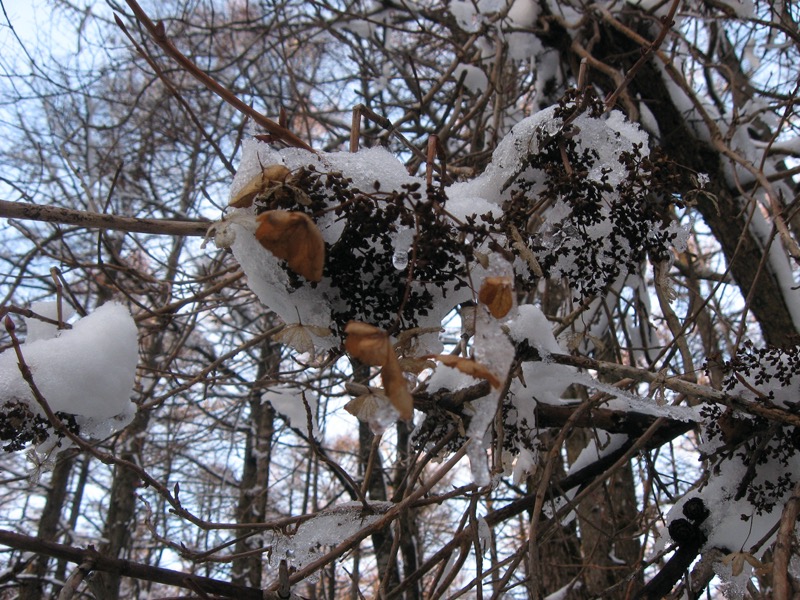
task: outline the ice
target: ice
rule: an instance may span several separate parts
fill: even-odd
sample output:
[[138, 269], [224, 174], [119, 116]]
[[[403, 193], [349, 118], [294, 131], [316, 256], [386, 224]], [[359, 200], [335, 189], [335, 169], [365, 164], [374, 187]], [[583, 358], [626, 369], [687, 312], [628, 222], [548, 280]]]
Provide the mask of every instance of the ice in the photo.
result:
[[338, 505], [321, 511], [315, 516], [299, 525], [296, 532], [292, 536], [275, 535], [271, 541], [273, 545], [273, 553], [279, 558], [286, 558], [290, 565], [299, 569], [318, 558], [328, 547], [335, 546], [353, 536], [379, 519], [393, 504], [386, 502], [370, 502], [370, 508], [375, 512], [365, 512], [363, 504], [354, 502]]
[[[515, 348], [509, 339], [504, 327], [504, 319], [498, 319], [491, 315], [485, 306], [479, 305], [475, 312], [474, 356], [476, 360], [488, 368], [500, 382], [504, 383], [515, 357]], [[488, 459], [485, 449], [485, 439], [490, 426], [495, 416], [503, 389], [492, 389], [490, 394], [471, 403], [470, 408], [471, 417], [467, 433], [470, 442], [467, 450], [474, 483], [480, 486], [488, 485], [491, 481], [487, 465]], [[511, 276], [511, 265], [497, 255], [493, 255], [486, 276]], [[516, 314], [514, 308], [508, 315]]]
[[[101, 433], [110, 420], [114, 429], [126, 425], [135, 413], [135, 404], [131, 401], [138, 358], [138, 336], [136, 326], [126, 307], [111, 302], [98, 308], [89, 315], [77, 321], [71, 329], [60, 331], [34, 327], [33, 340], [26, 341], [21, 348], [25, 360], [32, 372], [34, 382], [52, 410], [79, 416], [87, 427], [82, 429], [82, 434]], [[24, 401], [36, 414], [43, 414], [27, 384], [21, 377], [14, 351], [10, 349], [0, 355], [0, 405], [12, 401]], [[46, 312], [54, 310], [52, 305], [37, 307]]]
[[[268, 402], [288, 423], [290, 427], [305, 432], [315, 439], [319, 439], [319, 431], [316, 416], [317, 401], [315, 396], [311, 394], [305, 396], [306, 402], [304, 402], [302, 391], [295, 387], [287, 385], [270, 388], [261, 395], [262, 402]], [[312, 430], [308, 429], [309, 416], [305, 404], [311, 412], [310, 418]]]

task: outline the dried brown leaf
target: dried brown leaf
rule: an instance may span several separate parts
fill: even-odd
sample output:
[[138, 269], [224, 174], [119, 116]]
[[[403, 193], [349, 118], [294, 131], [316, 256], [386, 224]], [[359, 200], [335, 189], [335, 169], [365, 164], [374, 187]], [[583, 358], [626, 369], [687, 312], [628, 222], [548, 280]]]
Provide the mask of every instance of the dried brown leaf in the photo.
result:
[[486, 306], [494, 317], [498, 319], [506, 316], [513, 306], [513, 289], [510, 277], [486, 277], [481, 287], [478, 296], [479, 301]]
[[408, 390], [408, 386], [399, 364], [397, 358], [392, 351], [389, 355], [381, 373], [384, 386], [387, 395], [392, 404], [399, 414], [402, 419], [409, 420], [413, 417], [413, 398]]
[[484, 365], [474, 360], [452, 355], [432, 355], [425, 358], [432, 358], [439, 361], [446, 366], [454, 368], [466, 374], [476, 378], [485, 379], [495, 388], [501, 387], [501, 381]]
[[258, 224], [255, 234], [259, 242], [276, 257], [287, 261], [289, 268], [309, 280], [317, 282], [321, 280], [325, 257], [325, 251], [323, 238], [315, 223], [305, 213], [279, 210], [265, 211], [256, 217]]
[[365, 323], [354, 321], [350, 321], [345, 328], [346, 337], [345, 344], [345, 349], [351, 356], [369, 365], [382, 367], [382, 378], [386, 394], [393, 405], [403, 419], [407, 420], [413, 417], [413, 399], [410, 393], [398, 360], [395, 354], [389, 339], [388, 333], [381, 329]]
[[345, 344], [345, 350], [354, 358], [372, 366], [381, 366], [385, 364], [390, 353], [393, 354], [390, 343], [388, 333], [381, 329], [365, 323], [354, 321], [350, 321], [345, 328], [346, 337]]
[[362, 421], [369, 422], [375, 418], [381, 408], [381, 402], [387, 402], [387, 398], [383, 395], [375, 392], [372, 392], [358, 396], [349, 401], [344, 407], [345, 410], [357, 418]]
[[432, 361], [420, 358], [408, 357], [399, 358], [399, 362], [402, 372], [413, 373], [417, 375], [426, 369], [431, 369], [435, 367], [435, 363]]
[[229, 206], [237, 208], [244, 208], [252, 205], [256, 197], [262, 193], [271, 185], [284, 182], [290, 173], [289, 169], [282, 165], [275, 164], [265, 167], [262, 172], [253, 177], [229, 202]]

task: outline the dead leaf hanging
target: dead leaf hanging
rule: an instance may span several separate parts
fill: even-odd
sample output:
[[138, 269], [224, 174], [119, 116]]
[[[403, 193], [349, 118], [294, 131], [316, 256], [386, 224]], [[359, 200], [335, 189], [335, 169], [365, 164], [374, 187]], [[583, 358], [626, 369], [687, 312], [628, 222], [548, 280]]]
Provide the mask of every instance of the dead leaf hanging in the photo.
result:
[[345, 350], [354, 358], [370, 366], [381, 366], [385, 364], [389, 355], [392, 351], [388, 333], [381, 329], [365, 323], [354, 321], [350, 321], [345, 328], [346, 337], [345, 344]]
[[511, 279], [508, 277], [493, 276], [485, 279], [480, 289], [478, 297], [479, 302], [487, 306], [491, 315], [498, 319], [506, 316], [513, 306], [513, 289]]
[[289, 169], [282, 165], [275, 164], [265, 167], [262, 172], [253, 177], [229, 202], [229, 206], [237, 208], [245, 208], [251, 206], [256, 198], [265, 191], [268, 187], [282, 183], [286, 180], [290, 173]]
[[277, 258], [286, 260], [290, 269], [311, 281], [321, 281], [325, 257], [325, 250], [323, 238], [315, 223], [305, 213], [279, 210], [265, 211], [256, 217], [258, 224], [255, 235], [259, 242]]
[[331, 335], [331, 331], [327, 328], [296, 323], [297, 324], [290, 324], [273, 336], [273, 340], [282, 343], [291, 347], [300, 353], [309, 353], [313, 354], [315, 349], [312, 334], [323, 338]]
[[386, 393], [392, 404], [399, 413], [402, 419], [409, 420], [413, 417], [413, 398], [410, 393], [397, 358], [393, 351], [391, 351], [387, 361], [383, 366], [381, 374]]
[[497, 388], [501, 387], [501, 381], [484, 365], [474, 360], [452, 355], [431, 355], [424, 358], [432, 358], [439, 361], [446, 366], [454, 368], [466, 374], [476, 378], [485, 379], [489, 382], [492, 387]]
[[346, 337], [345, 344], [345, 349], [352, 357], [368, 365], [382, 367], [382, 378], [386, 394], [394, 407], [399, 413], [402, 419], [407, 420], [411, 419], [413, 415], [413, 399], [410, 393], [397, 357], [394, 352], [387, 332], [381, 329], [362, 322], [350, 321], [345, 328]]

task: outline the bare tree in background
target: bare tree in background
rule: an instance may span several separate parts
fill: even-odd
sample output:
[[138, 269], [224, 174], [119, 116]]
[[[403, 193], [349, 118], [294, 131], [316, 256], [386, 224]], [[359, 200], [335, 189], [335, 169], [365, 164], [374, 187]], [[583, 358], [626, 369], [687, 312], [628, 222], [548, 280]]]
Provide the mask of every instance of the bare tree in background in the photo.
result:
[[[800, 592], [795, 533], [800, 504], [797, 426], [800, 224], [798, 213], [800, 12], [788, 1], [706, 0], [588, 4], [563, 0], [412, 2], [178, 2], [139, 4], [49, 2], [54, 32], [28, 39], [10, 6], [5, 6], [2, 103], [2, 271], [3, 355], [24, 357], [31, 324], [52, 322], [31, 303], [55, 300], [83, 317], [106, 304], [123, 304], [133, 317], [140, 340], [130, 423], [100, 441], [72, 428], [69, 414], [25, 410], [0, 386], [0, 398], [2, 598], [136, 597], [345, 598], [621, 598], [702, 597], [790, 598]], [[286, 236], [258, 250], [278, 256], [282, 284], [261, 283], [241, 244], [278, 212], [302, 224], [288, 238], [319, 230], [325, 254], [320, 277], [308, 276]], [[387, 157], [366, 149], [386, 147], [406, 168], [365, 171]], [[42, 440], [59, 434], [63, 451], [43, 451]]]

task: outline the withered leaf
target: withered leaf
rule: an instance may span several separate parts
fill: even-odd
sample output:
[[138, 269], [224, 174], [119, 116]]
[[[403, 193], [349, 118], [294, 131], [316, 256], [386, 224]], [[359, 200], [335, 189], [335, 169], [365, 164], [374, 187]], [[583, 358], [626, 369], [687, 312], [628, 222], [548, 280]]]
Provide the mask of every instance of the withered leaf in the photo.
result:
[[392, 351], [386, 363], [384, 365], [381, 373], [384, 386], [387, 395], [392, 404], [399, 414], [402, 419], [409, 420], [413, 417], [413, 398], [409, 392], [407, 383], [404, 377], [397, 358]]
[[262, 172], [253, 177], [229, 202], [229, 206], [237, 208], [243, 208], [251, 206], [258, 195], [262, 193], [271, 185], [284, 182], [290, 173], [289, 169], [282, 165], [270, 165], [265, 167]]
[[315, 326], [306, 326], [299, 323], [290, 324], [273, 336], [273, 339], [290, 347], [301, 353], [314, 353], [314, 345], [312, 335], [313, 334], [319, 337], [325, 337], [330, 335], [331, 331], [327, 328]]
[[361, 395], [349, 401], [344, 407], [345, 410], [357, 418], [362, 421], [369, 422], [374, 419], [383, 406], [388, 406], [388, 401], [387, 397], [379, 392], [371, 392]]
[[435, 367], [435, 362], [421, 358], [407, 357], [399, 358], [399, 363], [402, 371], [408, 373], [418, 374], [427, 369], [431, 369]]
[[351, 320], [346, 326], [344, 330], [347, 336], [344, 346], [346, 351], [354, 358], [368, 365], [375, 366], [381, 366], [385, 364], [389, 355], [393, 353], [387, 332], [381, 329], [365, 323]]
[[476, 378], [486, 379], [495, 389], [501, 387], [501, 381], [486, 366], [472, 359], [451, 355], [430, 355], [425, 358], [432, 358], [439, 361], [446, 366], [454, 368], [466, 374]]
[[491, 315], [498, 319], [507, 315], [513, 305], [513, 289], [510, 277], [501, 277], [493, 276], [485, 279], [480, 289], [478, 298], [481, 303], [487, 306]]
[[381, 375], [386, 393], [392, 404], [404, 420], [412, 419], [413, 413], [413, 399], [408, 389], [401, 367], [390, 342], [388, 333], [381, 329], [362, 322], [350, 321], [345, 328], [346, 337], [345, 344], [345, 349], [351, 356], [369, 365], [382, 367]]
[[321, 281], [325, 257], [325, 250], [323, 238], [315, 223], [305, 213], [280, 210], [265, 211], [256, 217], [258, 224], [255, 234], [258, 242], [278, 258], [286, 260], [290, 269], [309, 280], [316, 282]]

